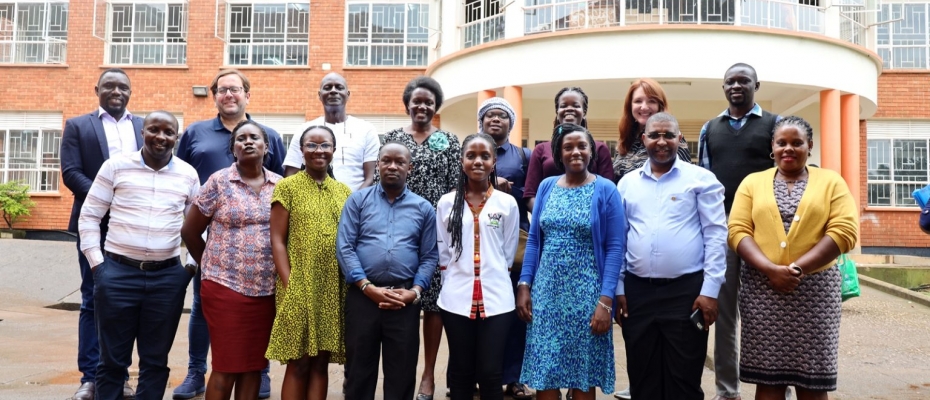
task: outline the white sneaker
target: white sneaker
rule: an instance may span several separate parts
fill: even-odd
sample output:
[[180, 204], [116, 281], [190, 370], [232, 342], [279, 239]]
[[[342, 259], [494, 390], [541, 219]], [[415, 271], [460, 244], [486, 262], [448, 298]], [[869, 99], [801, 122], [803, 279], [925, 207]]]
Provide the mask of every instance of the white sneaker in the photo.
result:
[[620, 391], [618, 391], [614, 393], [614, 397], [621, 400], [630, 400], [631, 396], [629, 388]]

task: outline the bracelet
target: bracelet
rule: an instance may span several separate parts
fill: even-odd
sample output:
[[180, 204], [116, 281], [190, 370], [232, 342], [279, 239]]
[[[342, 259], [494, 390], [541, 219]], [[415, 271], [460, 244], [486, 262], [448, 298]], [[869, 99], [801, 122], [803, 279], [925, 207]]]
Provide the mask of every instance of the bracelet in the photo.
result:
[[529, 288], [533, 287], [532, 286], [531, 283], [530, 283], [526, 281], [519, 281], [517, 284], [518, 288], [520, 286], [525, 286]]
[[414, 292], [415, 292], [416, 296], [415, 301], [414, 299], [413, 304], [419, 304], [419, 303], [421, 300], [421, 291], [415, 288], [410, 289]]
[[367, 282], [363, 284], [360, 288], [360, 289], [364, 294], [365, 289], [370, 285], [372, 285], [372, 283], [371, 281], [367, 281]]
[[795, 270], [799, 272], [798, 278], [800, 278], [804, 276], [804, 273], [802, 268], [795, 263], [793, 261], [789, 266], [789, 268]]
[[607, 310], [609, 312], [607, 313], [612, 313], [612, 307], [609, 306], [603, 303], [602, 301], [598, 300], [598, 305]]

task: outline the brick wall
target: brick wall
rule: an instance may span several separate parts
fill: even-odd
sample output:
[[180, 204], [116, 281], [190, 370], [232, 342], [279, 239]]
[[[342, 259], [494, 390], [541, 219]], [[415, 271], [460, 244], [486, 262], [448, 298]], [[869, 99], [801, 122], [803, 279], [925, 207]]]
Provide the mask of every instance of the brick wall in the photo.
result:
[[[405, 84], [412, 78], [423, 73], [423, 69], [399, 68], [344, 68], [345, 1], [339, 0], [311, 1], [309, 66], [304, 68], [241, 68], [253, 83], [248, 113], [303, 114], [308, 120], [323, 114], [316, 94], [321, 78], [328, 72], [321, 69], [321, 63], [330, 63], [333, 71], [343, 73], [350, 85], [351, 95], [347, 108], [351, 114], [404, 114], [401, 97]], [[0, 104], [0, 111], [59, 111], [67, 119], [96, 110], [98, 101], [93, 89], [99, 75], [104, 69], [104, 42], [94, 37], [93, 1], [71, 1], [70, 6], [67, 66], [20, 66], [0, 64], [0, 85], [7, 94]], [[214, 75], [223, 67], [224, 43], [214, 36], [215, 5], [213, 1], [191, 1], [189, 5], [189, 30], [186, 67], [141, 67], [124, 66], [131, 80], [133, 90], [128, 110], [141, 112], [161, 109], [183, 114], [186, 126], [196, 121], [215, 117], [216, 111], [212, 97], [193, 97], [191, 87], [196, 85], [209, 86]], [[33, 198], [37, 205], [29, 216], [17, 228], [66, 230], [73, 196], [61, 183], [59, 195], [40, 195]], [[98, 12], [97, 32], [101, 32], [106, 21], [102, 7]]]
[[[864, 121], [860, 125], [861, 152], [863, 159], [860, 169], [861, 182], [860, 190], [863, 207], [860, 223], [860, 244], [864, 247], [917, 247], [926, 248], [930, 247], [930, 236], [922, 232], [918, 227], [919, 211], [912, 209], [896, 209], [866, 208], [867, 199], [866, 164], [865, 160], [867, 144], [866, 125]], [[930, 71], [903, 72], [893, 71], [885, 71], [879, 79], [879, 88], [878, 109], [873, 118], [906, 119], [930, 119], [930, 84]]]

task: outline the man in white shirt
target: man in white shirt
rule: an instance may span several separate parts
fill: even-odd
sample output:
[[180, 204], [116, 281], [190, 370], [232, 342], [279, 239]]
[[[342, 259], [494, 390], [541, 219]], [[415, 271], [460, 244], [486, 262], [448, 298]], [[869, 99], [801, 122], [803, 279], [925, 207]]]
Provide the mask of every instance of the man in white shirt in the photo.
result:
[[309, 126], [324, 125], [333, 130], [336, 141], [336, 145], [331, 166], [336, 179], [355, 191], [372, 185], [380, 143], [378, 134], [373, 125], [364, 120], [347, 115], [345, 107], [350, 95], [346, 80], [339, 74], [334, 72], [326, 75], [321, 82], [318, 97], [324, 108], [324, 115], [306, 123], [292, 137], [284, 162], [285, 176], [293, 175], [303, 167], [303, 156], [300, 146], [300, 137]]
[[[656, 113], [648, 119], [642, 139], [649, 157], [642, 168], [624, 176], [618, 185], [628, 223], [627, 250], [616, 293], [617, 322], [622, 328], [627, 356], [631, 397], [636, 399], [673, 400], [696, 400], [704, 398], [701, 381], [707, 348], [708, 328], [717, 318], [717, 295], [724, 280], [727, 228], [723, 204], [724, 187], [709, 170], [678, 160], [677, 151], [680, 135], [678, 121], [668, 113]], [[699, 325], [691, 321], [692, 314], [703, 319]]]
[[[131, 365], [133, 345], [137, 344], [140, 370], [136, 399], [163, 399], [169, 375], [168, 356], [178, 327], [187, 285], [195, 272], [182, 266], [180, 258], [180, 231], [186, 212], [198, 193], [200, 185], [198, 175], [192, 166], [173, 156], [172, 151], [178, 136], [178, 122], [169, 112], [157, 111], [148, 115], [143, 123], [143, 150], [113, 157], [102, 165], [88, 193], [79, 218], [80, 249], [88, 260], [95, 283], [94, 298], [100, 353], [95, 382], [96, 400], [122, 400], [126, 370]], [[109, 213], [105, 243], [101, 248], [101, 220]]]

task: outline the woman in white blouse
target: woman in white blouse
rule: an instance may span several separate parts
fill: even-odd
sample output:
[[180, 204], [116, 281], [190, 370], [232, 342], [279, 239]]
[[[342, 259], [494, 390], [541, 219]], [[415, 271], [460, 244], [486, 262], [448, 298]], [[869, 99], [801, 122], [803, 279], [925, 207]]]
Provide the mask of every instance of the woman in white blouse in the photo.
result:
[[456, 190], [443, 196], [437, 204], [437, 232], [443, 283], [438, 299], [443, 325], [448, 336], [449, 354], [448, 381], [452, 400], [471, 400], [476, 382], [480, 388], [481, 400], [502, 400], [502, 374], [505, 339], [516, 307], [509, 273], [519, 240], [519, 213], [517, 203], [511, 195], [494, 189], [496, 153], [495, 141], [486, 134], [477, 133], [466, 138], [462, 145], [461, 169]]

